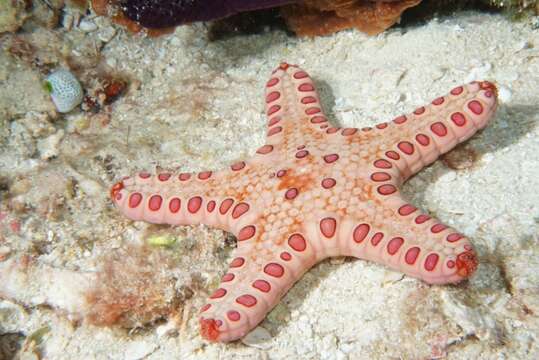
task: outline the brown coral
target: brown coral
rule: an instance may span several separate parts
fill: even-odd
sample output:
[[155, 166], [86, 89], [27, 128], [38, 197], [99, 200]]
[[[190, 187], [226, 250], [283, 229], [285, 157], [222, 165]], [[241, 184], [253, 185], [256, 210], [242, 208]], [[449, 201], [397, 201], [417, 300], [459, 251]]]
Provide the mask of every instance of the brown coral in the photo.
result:
[[396, 23], [399, 19], [403, 11], [420, 3], [422, 0], [384, 0], [380, 1], [360, 0], [306, 0], [302, 3], [282, 7], [282, 14], [290, 28], [297, 34], [301, 36], [310, 36], [325, 35], [349, 28], [355, 28], [370, 35], [374, 35], [382, 32]]

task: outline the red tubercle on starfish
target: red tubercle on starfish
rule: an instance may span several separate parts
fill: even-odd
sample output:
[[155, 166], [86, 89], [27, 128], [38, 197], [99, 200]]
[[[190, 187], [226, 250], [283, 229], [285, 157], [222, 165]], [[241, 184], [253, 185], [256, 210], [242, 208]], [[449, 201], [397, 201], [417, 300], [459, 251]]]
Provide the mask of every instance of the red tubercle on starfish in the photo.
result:
[[244, 306], [249, 308], [255, 306], [257, 303], [257, 301], [255, 297], [251, 295], [247, 294], [243, 295], [242, 295], [235, 300], [236, 302], [237, 303]]
[[169, 173], [160, 173], [162, 174], [158, 174], [157, 178], [159, 179], [157, 180], [164, 182], [164, 181], [168, 181], [171, 177], [171, 174]]
[[281, 93], [277, 91], [274, 91], [270, 93], [266, 96], [266, 103], [268, 103], [268, 104], [275, 101], [279, 99], [281, 95]]
[[219, 287], [210, 297], [210, 299], [218, 299], [224, 297], [227, 293], [226, 289], [220, 288]]
[[269, 137], [279, 133], [284, 129], [280, 126], [276, 127], [275, 127], [271, 129], [267, 132], [267, 136]]
[[163, 200], [161, 196], [159, 195], [152, 195], [149, 200], [148, 204], [148, 208], [152, 211], [158, 211], [161, 207]]
[[317, 102], [316, 98], [312, 96], [306, 96], [301, 99], [301, 103], [304, 104], [311, 104]]
[[227, 313], [227, 318], [230, 320], [235, 322], [240, 320], [241, 316], [240, 313], [234, 310], [229, 310]]
[[200, 209], [202, 202], [202, 198], [199, 196], [197, 196], [190, 199], [189, 199], [187, 207], [189, 212], [194, 214], [195, 213]]
[[301, 150], [299, 151], [295, 154], [296, 158], [301, 159], [309, 155], [309, 151], [305, 150]]
[[333, 237], [336, 231], [337, 225], [337, 223], [335, 219], [330, 217], [329, 217], [322, 219], [320, 222], [320, 230], [323, 235], [327, 238], [329, 238]]
[[390, 184], [384, 184], [386, 185], [382, 185], [377, 188], [378, 193], [382, 195], [389, 195], [394, 194], [397, 190], [395, 186]]
[[370, 225], [364, 223], [359, 225], [354, 229], [353, 235], [353, 239], [356, 243], [360, 243], [366, 238], [369, 233], [370, 229]]
[[231, 263], [229, 267], [232, 268], [238, 268], [244, 265], [245, 261], [245, 259], [241, 257], [237, 257], [239, 258], [235, 258]]
[[441, 122], [437, 122], [433, 124], [432, 124], [430, 128], [432, 132], [436, 135], [440, 137], [447, 135], [447, 130], [446, 126], [442, 123]]
[[416, 115], [420, 115], [424, 114], [426, 109], [424, 108], [426, 107], [420, 107], [413, 111], [415, 112], [412, 112]]
[[466, 117], [460, 112], [455, 112], [450, 117], [454, 124], [460, 127], [464, 126], [466, 123]]
[[306, 109], [305, 112], [306, 115], [312, 115], [317, 114], [321, 112], [321, 109], [318, 107], [310, 107]]
[[234, 280], [235, 276], [235, 275], [231, 273], [228, 273], [222, 276], [224, 277], [221, 278], [221, 282], [229, 282]]
[[388, 169], [392, 168], [392, 167], [391, 163], [384, 159], [378, 159], [372, 164], [377, 168], [384, 169]]
[[248, 211], [249, 211], [250, 207], [247, 203], [242, 202], [242, 203], [237, 204], [234, 208], [232, 213], [232, 217], [233, 219], [237, 219], [243, 215]]
[[267, 114], [269, 116], [270, 116], [274, 114], [280, 110], [281, 110], [281, 106], [277, 105], [273, 105], [268, 109]]
[[292, 259], [292, 255], [288, 252], [284, 251], [280, 254], [280, 258], [285, 261], [290, 261]]
[[244, 227], [243, 227], [238, 234], [238, 241], [243, 241], [251, 239], [255, 234], [256, 233], [256, 229], [255, 226], [251, 225], [249, 225]]
[[405, 115], [401, 115], [397, 117], [398, 118], [393, 119], [393, 122], [398, 125], [403, 124], [407, 121], [407, 117]]
[[308, 83], [305, 83], [298, 86], [298, 91], [303, 92], [310, 92], [315, 90], [312, 84]]
[[400, 159], [400, 155], [397, 152], [393, 151], [387, 151], [385, 154], [387, 157], [393, 160], [398, 160]]
[[187, 173], [180, 173], [178, 177], [179, 180], [182, 181], [186, 181], [190, 179], [191, 178], [191, 174]]
[[206, 206], [206, 209], [208, 213], [211, 213], [215, 210], [216, 206], [216, 201], [212, 200], [208, 202]]
[[432, 101], [432, 103], [433, 105], [438, 106], [444, 103], [444, 97], [439, 97]]
[[272, 152], [274, 147], [271, 145], [265, 145], [261, 147], [257, 150], [258, 155], [259, 154], [260, 154], [264, 155], [269, 153]]
[[212, 175], [212, 171], [202, 171], [204, 172], [200, 172], [197, 177], [198, 177], [199, 180], [205, 180], [209, 179]]
[[321, 184], [324, 189], [329, 189], [335, 186], [336, 184], [336, 180], [332, 178], [327, 178], [322, 180]]
[[416, 140], [420, 145], [424, 146], [428, 146], [430, 143], [430, 139], [427, 135], [420, 133], [415, 136]]
[[232, 206], [234, 202], [234, 200], [230, 198], [226, 199], [221, 203], [221, 204], [219, 208], [219, 212], [221, 215], [225, 215]]
[[425, 260], [424, 265], [425, 270], [429, 271], [433, 271], [437, 264], [439, 259], [439, 255], [435, 253], [432, 253], [428, 255]]
[[450, 94], [457, 96], [461, 94], [463, 92], [464, 88], [461, 86], [459, 86], [455, 88], [450, 91]]
[[463, 236], [461, 234], [457, 233], [450, 233], [446, 238], [447, 241], [450, 242], [455, 242], [463, 238]]
[[280, 122], [282, 118], [280, 116], [277, 116], [270, 118], [268, 122], [268, 127], [272, 127], [273, 126], [279, 122]]
[[476, 100], [473, 100], [468, 103], [468, 108], [476, 115], [480, 115], [483, 111], [483, 107], [481, 103], [480, 102]]
[[398, 210], [399, 215], [403, 216], [407, 216], [411, 214], [417, 210], [417, 208], [409, 204], [404, 204], [406, 205], [401, 206]]
[[136, 208], [142, 201], [142, 194], [141, 194], [137, 192], [136, 193], [132, 193], [129, 198], [129, 204], [128, 204], [130, 208]]
[[421, 214], [415, 218], [415, 223], [418, 224], [422, 224], [427, 221], [431, 219], [431, 217], [427, 215]]
[[442, 224], [436, 224], [431, 227], [431, 232], [436, 234], [446, 229], [448, 227]]
[[407, 251], [405, 255], [405, 262], [409, 265], [414, 265], [420, 253], [420, 248], [416, 246], [409, 249]]
[[348, 136], [353, 135], [357, 133], [358, 129], [354, 128], [346, 128], [341, 131], [341, 135], [346, 136]]
[[279, 278], [283, 276], [285, 271], [282, 265], [275, 263], [270, 263], [265, 266], [263, 271], [268, 275], [277, 278]]
[[408, 155], [412, 155], [414, 152], [414, 148], [413, 144], [407, 141], [401, 141], [397, 146], [404, 154]]
[[307, 245], [307, 244], [304, 237], [300, 234], [295, 234], [291, 235], [288, 240], [288, 245], [293, 249], [298, 252], [302, 252], [306, 249]]
[[404, 239], [401, 237], [393, 237], [388, 243], [387, 248], [387, 252], [391, 255], [395, 255], [404, 243]]
[[238, 171], [243, 169], [246, 165], [246, 163], [242, 161], [236, 163], [230, 166], [233, 171]]
[[375, 181], [376, 182], [381, 182], [391, 180], [391, 175], [385, 172], [374, 172], [371, 176], [371, 180]]
[[271, 290], [271, 284], [268, 282], [264, 280], [258, 279], [253, 282], [252, 287], [262, 292], [267, 293]]
[[278, 84], [279, 83], [279, 79], [277, 78], [271, 78], [266, 84], [267, 88], [272, 87]]
[[322, 123], [327, 122], [327, 119], [325, 117], [321, 116], [313, 116], [315, 117], [311, 118], [310, 122], [314, 124], [318, 124]]
[[292, 189], [288, 189], [285, 193], [285, 198], [288, 200], [292, 200], [296, 198], [299, 193], [298, 189], [294, 188], [290, 188]]
[[178, 198], [172, 198], [169, 202], [169, 211], [172, 213], [176, 213], [180, 210], [181, 206], [181, 200]]
[[296, 79], [300, 79], [307, 78], [308, 76], [308, 74], [304, 71], [301, 70], [297, 72], [292, 76]]
[[384, 236], [385, 235], [381, 232], [377, 232], [372, 236], [371, 240], [371, 244], [374, 246], [377, 246], [382, 240]]

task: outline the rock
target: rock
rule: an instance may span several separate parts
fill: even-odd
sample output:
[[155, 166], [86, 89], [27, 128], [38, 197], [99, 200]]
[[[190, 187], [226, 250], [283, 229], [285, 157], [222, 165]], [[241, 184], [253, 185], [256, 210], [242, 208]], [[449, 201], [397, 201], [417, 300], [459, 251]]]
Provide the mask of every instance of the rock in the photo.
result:
[[87, 33], [92, 32], [98, 29], [98, 26], [90, 19], [85, 18], [80, 21], [78, 28], [82, 31]]
[[54, 134], [46, 138], [38, 140], [37, 147], [40, 154], [40, 158], [43, 160], [48, 160], [59, 155], [60, 149], [59, 145], [61, 141], [64, 136], [64, 130], [59, 130]]
[[7, 32], [15, 32], [21, 27], [28, 16], [27, 12], [25, 10], [26, 5], [24, 1], [6, 1], [0, 1], [0, 33]]

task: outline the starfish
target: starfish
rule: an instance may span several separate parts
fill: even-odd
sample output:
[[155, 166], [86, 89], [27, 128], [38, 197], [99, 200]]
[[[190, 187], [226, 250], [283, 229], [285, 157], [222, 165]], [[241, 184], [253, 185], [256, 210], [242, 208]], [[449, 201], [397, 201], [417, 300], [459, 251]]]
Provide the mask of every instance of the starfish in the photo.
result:
[[332, 128], [323, 113], [313, 82], [307, 73], [296, 66], [282, 63], [273, 73], [266, 85], [267, 140], [252, 158], [234, 163], [225, 170], [194, 173], [162, 173], [154, 175], [144, 171], [115, 183], [111, 190], [112, 200], [129, 219], [176, 225], [205, 224], [229, 231], [237, 237], [237, 245], [227, 273], [222, 277], [220, 286], [201, 309], [201, 335], [211, 341], [227, 342], [241, 338], [257, 325], [302, 275], [322, 259], [335, 256], [350, 256], [376, 262], [431, 284], [455, 283], [469, 277], [478, 266], [477, 257], [467, 237], [417, 209], [401, 196], [398, 188], [414, 174], [486, 126], [497, 108], [497, 89], [492, 83], [485, 81], [459, 86], [414, 111], [370, 128]]

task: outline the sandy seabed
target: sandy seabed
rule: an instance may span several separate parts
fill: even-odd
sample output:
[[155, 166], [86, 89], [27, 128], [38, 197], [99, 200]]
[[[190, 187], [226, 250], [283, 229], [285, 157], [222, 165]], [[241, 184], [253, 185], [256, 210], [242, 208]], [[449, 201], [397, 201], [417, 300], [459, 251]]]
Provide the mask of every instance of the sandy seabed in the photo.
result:
[[[501, 16], [468, 12], [416, 26], [392, 29], [373, 38], [354, 31], [344, 31], [328, 37], [300, 39], [275, 31], [208, 42], [204, 25], [178, 28], [173, 34], [153, 39], [128, 34], [103, 19], [95, 19], [96, 30], [40, 30], [26, 35], [44, 58], [59, 53], [90, 63], [129, 79], [129, 88], [123, 96], [96, 115], [78, 110], [60, 117], [39, 85], [43, 77], [36, 68], [4, 51], [0, 56], [0, 168], [2, 195], [0, 209], [0, 293], [6, 300], [0, 301], [0, 357], [9, 358], [9, 347], [19, 343], [19, 358], [76, 359], [416, 359], [528, 359], [539, 358], [539, 234], [539, 30], [528, 23], [514, 23]], [[344, 127], [367, 127], [417, 108], [462, 83], [480, 79], [497, 82], [501, 104], [493, 123], [462, 146], [411, 179], [402, 190], [411, 202], [473, 239], [482, 262], [474, 278], [457, 286], [430, 286], [375, 264], [348, 259], [326, 260], [307, 273], [289, 292], [249, 339], [231, 344], [209, 344], [198, 335], [198, 308], [215, 288], [228, 263], [233, 241], [226, 233], [201, 226], [171, 228], [126, 220], [111, 206], [108, 189], [120, 177], [138, 170], [179, 169], [189, 171], [223, 168], [235, 159], [249, 157], [264, 142], [266, 121], [263, 111], [264, 86], [271, 72], [281, 61], [297, 64], [313, 75], [330, 121]], [[165, 248], [143, 246], [155, 234], [172, 237], [176, 244]]]

